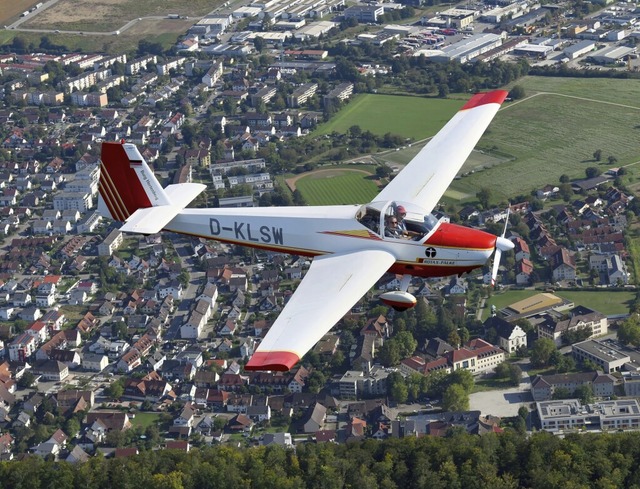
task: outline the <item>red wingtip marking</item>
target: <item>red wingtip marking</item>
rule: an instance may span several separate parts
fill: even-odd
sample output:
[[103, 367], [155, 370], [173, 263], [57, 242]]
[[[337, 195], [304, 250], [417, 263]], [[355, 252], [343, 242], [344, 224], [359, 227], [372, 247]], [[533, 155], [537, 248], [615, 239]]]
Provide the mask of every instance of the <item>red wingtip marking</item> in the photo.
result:
[[461, 110], [465, 110], [484, 105], [494, 103], [500, 104], [504, 101], [508, 94], [508, 92], [504, 90], [497, 90], [495, 91], [475, 94], [462, 108]]
[[269, 370], [276, 371], [288, 371], [299, 361], [299, 357], [295, 353], [284, 351], [273, 351], [271, 352], [256, 352], [245, 366], [245, 370], [252, 371], [265, 371]]

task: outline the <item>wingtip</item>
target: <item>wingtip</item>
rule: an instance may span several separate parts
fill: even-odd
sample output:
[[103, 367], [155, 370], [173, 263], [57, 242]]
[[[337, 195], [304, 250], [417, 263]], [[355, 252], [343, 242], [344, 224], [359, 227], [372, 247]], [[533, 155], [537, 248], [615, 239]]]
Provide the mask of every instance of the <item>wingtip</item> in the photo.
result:
[[268, 352], [256, 352], [245, 366], [245, 370], [250, 371], [288, 371], [300, 360], [299, 356], [294, 353], [286, 351], [272, 351]]
[[489, 104], [493, 103], [502, 104], [508, 95], [508, 91], [502, 90], [496, 90], [491, 92], [477, 93], [465, 104], [461, 110], [466, 110], [480, 106]]

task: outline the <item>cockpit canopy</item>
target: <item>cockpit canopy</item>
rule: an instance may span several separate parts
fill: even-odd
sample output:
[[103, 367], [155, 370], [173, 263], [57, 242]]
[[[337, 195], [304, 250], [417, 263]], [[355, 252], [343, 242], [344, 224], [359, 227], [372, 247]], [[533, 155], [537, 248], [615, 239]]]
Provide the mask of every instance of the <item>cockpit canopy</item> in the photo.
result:
[[[417, 241], [423, 241], [437, 226], [439, 222], [437, 218], [430, 213], [426, 213], [425, 210], [414, 204], [401, 201], [376, 201], [371, 203], [363, 205], [358, 211], [356, 217], [359, 222], [377, 234], [384, 238], [397, 239], [411, 239]], [[400, 217], [400, 210], [404, 208], [406, 214], [404, 217], [404, 224], [407, 234], [398, 236], [392, 233], [387, 228], [390, 219]]]

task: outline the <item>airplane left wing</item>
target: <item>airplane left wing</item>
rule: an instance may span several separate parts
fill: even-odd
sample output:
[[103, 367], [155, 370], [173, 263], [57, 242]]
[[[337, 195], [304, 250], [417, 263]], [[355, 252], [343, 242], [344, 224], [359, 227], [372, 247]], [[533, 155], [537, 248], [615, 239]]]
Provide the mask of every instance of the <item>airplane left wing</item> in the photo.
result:
[[475, 94], [459, 111], [391, 182], [382, 190], [375, 200], [384, 201], [398, 200], [413, 203], [420, 206], [427, 212], [431, 212], [453, 180], [497, 112], [509, 92], [502, 90], [497, 90], [492, 92]]
[[395, 257], [386, 251], [378, 250], [364, 250], [355, 252], [325, 255], [315, 258], [299, 286], [245, 367], [246, 370], [267, 370], [286, 371], [290, 369], [328, 332], [395, 262]]

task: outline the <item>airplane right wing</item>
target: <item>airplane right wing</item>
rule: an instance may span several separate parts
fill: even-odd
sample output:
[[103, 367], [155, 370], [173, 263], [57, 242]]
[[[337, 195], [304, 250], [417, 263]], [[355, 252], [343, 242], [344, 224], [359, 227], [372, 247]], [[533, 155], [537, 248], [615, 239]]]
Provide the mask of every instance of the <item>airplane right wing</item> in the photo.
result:
[[476, 94], [461, 109], [392, 181], [387, 185], [375, 199], [377, 201], [399, 201], [412, 202], [428, 212], [432, 211], [461, 168], [507, 96], [508, 91], [498, 90], [492, 92]]
[[391, 253], [381, 250], [363, 250], [347, 253], [326, 255], [314, 258], [312, 264], [297, 289], [264, 338], [250, 360], [245, 366], [245, 370], [267, 370], [286, 371], [292, 368], [351, 308], [395, 262], [395, 258]]

